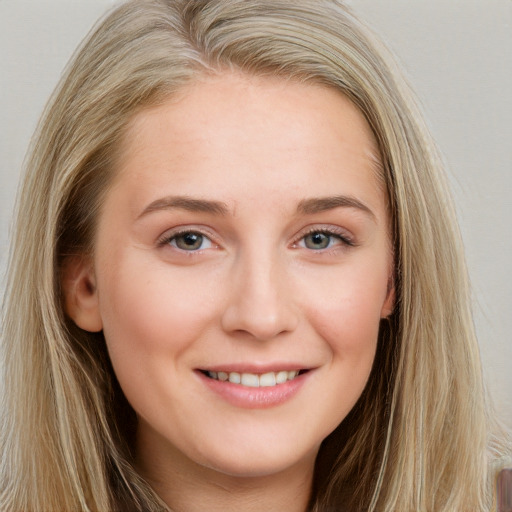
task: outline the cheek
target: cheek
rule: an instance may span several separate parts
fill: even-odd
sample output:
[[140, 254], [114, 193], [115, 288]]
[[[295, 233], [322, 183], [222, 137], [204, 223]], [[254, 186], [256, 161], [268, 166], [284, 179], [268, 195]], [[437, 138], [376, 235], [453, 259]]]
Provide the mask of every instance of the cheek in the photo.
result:
[[151, 360], [158, 356], [173, 355], [171, 360], [176, 361], [211, 323], [215, 305], [212, 301], [212, 290], [209, 282], [193, 276], [193, 273], [171, 271], [168, 267], [158, 268], [156, 263], [145, 265], [138, 261], [136, 266], [132, 266], [129, 261], [119, 261], [118, 269], [108, 273], [105, 277], [100, 295], [100, 306], [106, 340], [114, 366], [120, 360], [124, 365], [135, 366], [141, 371], [148, 362], [147, 372]]
[[373, 272], [367, 268], [358, 271], [352, 267], [351, 271], [342, 271], [333, 279], [323, 281], [316, 279], [317, 288], [309, 287], [316, 292], [310, 292], [304, 302], [304, 309], [311, 325], [322, 338], [326, 341], [335, 357], [342, 358], [354, 365], [361, 365], [369, 371], [373, 361], [380, 324], [382, 307], [387, 294], [387, 273], [383, 271]]

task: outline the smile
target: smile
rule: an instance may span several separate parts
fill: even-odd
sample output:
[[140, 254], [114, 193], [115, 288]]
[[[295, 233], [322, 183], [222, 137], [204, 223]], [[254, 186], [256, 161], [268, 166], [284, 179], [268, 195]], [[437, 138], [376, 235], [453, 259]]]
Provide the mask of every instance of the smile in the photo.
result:
[[240, 385], [248, 387], [271, 387], [291, 381], [304, 372], [299, 370], [289, 371], [284, 370], [276, 372], [268, 372], [263, 374], [247, 373], [216, 371], [208, 371], [202, 372], [211, 379]]
[[278, 406], [292, 399], [309, 380], [309, 376], [314, 372], [315, 368], [297, 369], [298, 365], [293, 369], [284, 365], [274, 367], [277, 371], [272, 371], [268, 367], [259, 371], [255, 368], [232, 368], [220, 366], [210, 370], [203, 369], [196, 371], [204, 385], [223, 400], [238, 408], [253, 409], [260, 409]]

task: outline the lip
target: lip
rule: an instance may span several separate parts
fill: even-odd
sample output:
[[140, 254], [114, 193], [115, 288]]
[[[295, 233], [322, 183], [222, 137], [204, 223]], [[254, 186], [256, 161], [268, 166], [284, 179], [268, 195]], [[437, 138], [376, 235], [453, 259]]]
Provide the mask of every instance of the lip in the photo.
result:
[[[221, 381], [213, 379], [204, 374], [202, 370], [197, 370], [196, 373], [203, 384], [212, 392], [218, 396], [223, 400], [236, 407], [247, 409], [262, 409], [274, 407], [281, 405], [290, 400], [296, 395], [309, 378], [313, 372], [312, 368], [305, 372], [300, 374], [292, 380], [270, 387], [249, 387], [227, 381]], [[225, 366], [208, 368], [209, 371], [223, 371], [245, 373], [264, 373], [273, 371], [286, 370], [297, 370], [301, 366], [279, 366], [279, 370], [275, 366], [262, 368], [264, 367], [244, 366], [237, 365], [235, 366]]]
[[216, 372], [223, 371], [229, 373], [233, 372], [242, 373], [247, 373], [262, 374], [270, 372], [303, 370], [311, 370], [312, 368], [296, 362], [291, 362], [275, 363], [275, 362], [271, 364], [247, 363], [242, 364], [238, 363], [213, 365], [209, 365], [203, 368], [198, 368], [198, 370], [205, 371], [211, 371]]

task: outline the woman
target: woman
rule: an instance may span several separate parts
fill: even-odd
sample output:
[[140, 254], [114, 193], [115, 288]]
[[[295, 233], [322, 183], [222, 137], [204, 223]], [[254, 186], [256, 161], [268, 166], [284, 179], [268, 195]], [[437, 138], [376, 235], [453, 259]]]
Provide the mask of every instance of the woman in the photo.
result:
[[6, 423], [2, 449], [2, 510], [274, 510], [481, 511], [493, 508], [494, 475], [510, 447], [486, 411], [461, 246], [436, 153], [404, 82], [381, 46], [339, 1], [302, 0], [298, 2], [250, 0], [169, 1], [131, 1], [112, 12], [82, 46], [43, 117], [22, 190], [8, 284], [5, 317]]

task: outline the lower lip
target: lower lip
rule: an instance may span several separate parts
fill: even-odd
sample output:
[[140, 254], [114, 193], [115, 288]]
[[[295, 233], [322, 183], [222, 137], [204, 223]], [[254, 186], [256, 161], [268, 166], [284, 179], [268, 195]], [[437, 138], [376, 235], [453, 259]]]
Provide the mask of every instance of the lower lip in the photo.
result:
[[248, 409], [259, 409], [275, 407], [284, 403], [293, 398], [304, 384], [312, 370], [300, 375], [291, 380], [284, 383], [273, 386], [265, 387], [250, 387], [232, 383], [228, 381], [222, 381], [210, 378], [205, 375], [201, 372], [197, 372], [202, 381], [208, 388], [233, 406]]

